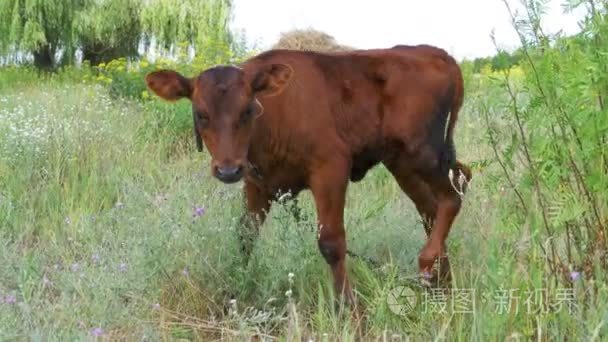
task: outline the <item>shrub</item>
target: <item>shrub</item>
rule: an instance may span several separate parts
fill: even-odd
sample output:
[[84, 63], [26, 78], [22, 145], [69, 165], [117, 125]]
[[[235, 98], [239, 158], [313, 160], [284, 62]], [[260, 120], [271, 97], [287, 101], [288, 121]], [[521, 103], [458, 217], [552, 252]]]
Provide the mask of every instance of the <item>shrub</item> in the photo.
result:
[[[581, 34], [574, 37], [548, 37], [536, 29], [542, 18], [534, 11], [529, 11], [526, 18], [513, 18], [513, 24], [520, 36], [524, 58], [519, 68], [486, 73], [501, 90], [494, 96], [485, 96], [480, 111], [486, 120], [488, 137], [493, 148], [495, 159], [502, 170], [502, 178], [512, 190], [512, 197], [505, 197], [502, 223], [506, 229], [514, 229], [530, 236], [531, 241], [537, 243], [543, 255], [526, 255], [528, 265], [538, 260], [546, 265], [547, 274], [554, 282], [568, 285], [580, 275], [599, 284], [605, 282], [605, 272], [608, 268], [607, 207], [608, 170], [605, 143], [608, 130], [608, 116], [604, 100], [608, 94], [608, 82], [604, 57], [608, 52], [608, 43], [600, 33], [608, 31], [608, 21], [605, 13], [593, 10], [588, 16]], [[537, 7], [542, 4], [534, 2]]]

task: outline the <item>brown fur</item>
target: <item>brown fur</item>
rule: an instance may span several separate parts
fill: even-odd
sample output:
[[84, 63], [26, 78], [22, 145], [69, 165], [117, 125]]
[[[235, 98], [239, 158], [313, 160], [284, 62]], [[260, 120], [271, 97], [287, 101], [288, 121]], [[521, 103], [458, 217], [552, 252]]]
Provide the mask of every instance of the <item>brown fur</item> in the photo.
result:
[[255, 233], [277, 195], [290, 190], [295, 197], [302, 190], [311, 189], [315, 201], [319, 225], [319, 249], [332, 270], [337, 291], [345, 293], [347, 299], [353, 299], [345, 267], [346, 245], [343, 214], [346, 191], [349, 181], [360, 181], [369, 169], [383, 162], [405, 193], [412, 199], [425, 223], [428, 239], [419, 256], [420, 272], [431, 273], [434, 261], [441, 257], [440, 276], [449, 280], [449, 266], [445, 252], [445, 241], [453, 221], [460, 209], [461, 200], [448, 179], [448, 170], [462, 171], [470, 180], [470, 170], [456, 160], [452, 139], [454, 127], [463, 98], [462, 75], [454, 59], [441, 49], [425, 45], [415, 47], [399, 46], [392, 49], [351, 51], [328, 54], [301, 51], [273, 50], [249, 59], [238, 68], [226, 66], [212, 68], [185, 82], [182, 75], [167, 80], [168, 71], [155, 72], [147, 76], [148, 86], [161, 97], [171, 100], [181, 96], [190, 98], [193, 103], [196, 130], [213, 156], [212, 173], [225, 182], [231, 183], [244, 177], [249, 227]]

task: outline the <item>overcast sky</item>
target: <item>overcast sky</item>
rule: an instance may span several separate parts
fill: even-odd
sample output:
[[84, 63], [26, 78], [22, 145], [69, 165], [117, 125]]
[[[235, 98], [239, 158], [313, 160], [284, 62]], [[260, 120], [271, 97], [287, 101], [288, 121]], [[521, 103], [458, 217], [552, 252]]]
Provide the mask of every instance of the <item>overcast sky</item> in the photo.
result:
[[[335, 37], [339, 43], [359, 48], [370, 48], [389, 47], [396, 44], [414, 44], [425, 43], [439, 46], [454, 54], [458, 59], [492, 55], [496, 51], [489, 36], [494, 28], [499, 45], [505, 48], [512, 48], [518, 46], [518, 39], [510, 23], [508, 14], [502, 0], [291, 0], [235, 0], [234, 28], [244, 29], [249, 41], [258, 41], [261, 47], [266, 48], [277, 41], [280, 33], [296, 28], [305, 28], [310, 27], [321, 30]], [[563, 31], [567, 33], [574, 33], [578, 31], [578, 22], [582, 17], [583, 10], [573, 14], [564, 14], [561, 5], [566, 0], [551, 0], [550, 9], [545, 18], [544, 29], [549, 32]], [[513, 7], [518, 7], [519, 0], [509, 0]]]

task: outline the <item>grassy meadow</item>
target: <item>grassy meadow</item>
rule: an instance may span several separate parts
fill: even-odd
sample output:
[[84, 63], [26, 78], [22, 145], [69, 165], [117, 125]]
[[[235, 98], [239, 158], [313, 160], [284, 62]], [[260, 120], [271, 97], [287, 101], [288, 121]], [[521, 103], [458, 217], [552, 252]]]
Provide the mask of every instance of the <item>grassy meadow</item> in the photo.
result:
[[[362, 313], [362, 321], [353, 321], [348, 309], [336, 304], [330, 272], [317, 247], [314, 206], [309, 192], [302, 193], [298, 205], [302, 215], [296, 220], [292, 200], [274, 204], [248, 262], [241, 256], [238, 235], [243, 206], [241, 184], [224, 185], [210, 175], [209, 154], [195, 152], [190, 103], [167, 104], [150, 95], [143, 78], [151, 70], [171, 67], [189, 75], [219, 63], [236, 63], [254, 52], [239, 48], [223, 23], [230, 11], [229, 1], [218, 1], [219, 11], [199, 11], [205, 22], [196, 20], [177, 36], [164, 30], [173, 27], [176, 13], [166, 0], [153, 2], [162, 8], [147, 12], [137, 10], [144, 0], [78, 3], [90, 12], [110, 15], [97, 18], [97, 24], [129, 22], [143, 30], [128, 28], [113, 35], [131, 34], [134, 46], [151, 35], [170, 48], [153, 61], [113, 45], [118, 39], [96, 42], [108, 52], [76, 66], [68, 53], [87, 48], [89, 26], [66, 26], [56, 41], [86, 35], [63, 43], [66, 48], [60, 63], [43, 59], [57, 48], [26, 40], [40, 35], [21, 36], [20, 20], [0, 20], [0, 58], [0, 114], [0, 341], [71, 341], [75, 340], [134, 341], [340, 341], [344, 340], [387, 341], [516, 341], [607, 340], [608, 324], [608, 111], [605, 104], [608, 93], [608, 5], [597, 0], [576, 3], [590, 7], [579, 34], [568, 37], [546, 34], [539, 30], [544, 0], [525, 1], [526, 15], [512, 18], [522, 46], [511, 53], [497, 48], [496, 56], [461, 62], [465, 83], [465, 102], [454, 134], [458, 159], [472, 167], [473, 178], [447, 242], [453, 275], [452, 290], [422, 288], [417, 278], [417, 256], [424, 243], [424, 230], [414, 207], [382, 165], [372, 170], [362, 182], [349, 185], [345, 216], [348, 248], [358, 256], [348, 258], [348, 267]], [[18, 1], [14, 12], [0, 5], [0, 18], [39, 15], [19, 11]], [[58, 22], [65, 24], [66, 7], [54, 1]], [[24, 51], [36, 52], [33, 65], [21, 65]], [[30, 11], [49, 9], [34, 1]], [[131, 13], [120, 7], [126, 4], [138, 5]], [[183, 6], [202, 5], [198, 0], [187, 0]], [[191, 57], [192, 46], [204, 46]], [[132, 23], [117, 14], [130, 14]], [[104, 3], [114, 12], [99, 10]]]
[[[167, 115], [177, 115], [173, 106], [154, 100], [146, 102], [112, 96], [107, 87], [73, 71], [41, 79], [26, 69], [5, 68], [0, 74], [0, 261], [0, 339], [5, 340], [218, 340], [239, 340], [251, 338], [328, 341], [354, 338], [355, 332], [348, 314], [334, 305], [330, 274], [315, 244], [314, 207], [309, 193], [303, 193], [300, 205], [305, 215], [297, 222], [290, 213], [290, 204], [274, 205], [248, 265], [243, 262], [237, 240], [238, 219], [242, 211], [241, 185], [226, 186], [210, 177], [207, 153], [196, 153], [188, 133], [179, 139], [164, 127]], [[417, 257], [425, 236], [413, 206], [382, 166], [375, 169], [363, 182], [349, 186], [346, 220], [349, 248], [363, 258], [349, 258], [349, 267], [364, 313], [363, 333], [366, 340], [495, 340], [595, 338], [605, 334], [608, 305], [605, 283], [600, 286], [591, 305], [584, 306], [579, 297], [586, 289], [582, 277], [566, 291], [547, 282], [545, 264], [522, 257], [542, 253], [524, 228], [511, 229], [499, 223], [501, 206], [512, 197], [495, 167], [477, 168], [461, 213], [452, 230], [448, 243], [454, 272], [454, 289], [451, 296], [419, 290], [415, 285]], [[491, 149], [483, 135], [483, 118], [475, 112], [477, 98], [470, 96], [460, 117], [456, 141], [460, 160], [471, 162], [491, 157]], [[409, 309], [394, 309], [389, 298], [402, 286], [409, 286], [418, 294], [417, 305]], [[529, 295], [547, 288], [547, 300], [555, 302], [541, 313], [543, 296]], [[152, 130], [168, 139], [149, 139]]]

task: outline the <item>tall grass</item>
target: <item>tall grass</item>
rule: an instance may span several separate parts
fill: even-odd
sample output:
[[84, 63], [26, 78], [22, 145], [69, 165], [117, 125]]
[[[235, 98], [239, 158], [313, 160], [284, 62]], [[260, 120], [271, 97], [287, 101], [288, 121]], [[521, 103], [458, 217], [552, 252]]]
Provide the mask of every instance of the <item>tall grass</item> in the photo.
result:
[[[247, 298], [245, 305], [267, 304], [269, 312], [280, 310], [277, 314], [248, 317], [249, 311], [239, 313], [238, 323], [267, 324], [281, 321], [289, 272], [295, 273], [294, 301], [300, 294], [315, 295], [303, 289], [325, 287], [325, 264], [317, 255], [311, 221], [297, 223], [279, 207], [259, 243], [257, 257], [247, 268], [240, 263], [235, 231], [240, 213], [240, 188], [219, 186], [209, 175], [204, 162], [187, 144], [170, 149], [161, 141], [140, 142], [138, 135], [147, 114], [140, 103], [109, 98], [106, 88], [87, 83], [56, 82], [51, 80], [42, 86], [32, 85], [5, 91], [0, 99], [2, 106], [0, 182], [1, 186], [0, 221], [2, 242], [0, 282], [0, 294], [3, 299], [0, 329], [4, 338], [51, 336], [61, 339], [88, 335], [91, 328], [102, 327], [106, 334], [136, 336], [143, 334], [199, 334], [207, 331], [173, 325], [173, 320], [216, 317], [213, 323], [220, 332], [244, 328], [231, 326], [224, 309], [229, 299]], [[312, 213], [310, 202], [305, 208]]]
[[[287, 206], [275, 206], [247, 265], [238, 253], [237, 232], [242, 200], [239, 186], [223, 186], [209, 176], [207, 155], [195, 153], [192, 144], [161, 140], [142, 143], [138, 133], [152, 114], [139, 102], [110, 98], [106, 88], [93, 84], [53, 81], [6, 90], [1, 96], [1, 148], [0, 255], [0, 335], [4, 338], [34, 338], [79, 339], [99, 334], [111, 338], [210, 339], [257, 335], [329, 340], [353, 338], [355, 330], [347, 312], [334, 307], [329, 273], [317, 250], [313, 229], [315, 217], [310, 195], [305, 193], [301, 202], [304, 217], [296, 222]], [[449, 241], [458, 293], [475, 290], [475, 312], [454, 312], [454, 296], [430, 298], [411, 284], [416, 272], [416, 257], [425, 237], [412, 205], [383, 168], [377, 168], [364, 183], [350, 186], [346, 218], [350, 248], [367, 259], [350, 258], [349, 264], [364, 312], [364, 334], [369, 338], [418, 338], [491, 339], [514, 335], [562, 338], [569, 335], [591, 336], [606, 312], [605, 292], [597, 293], [593, 311], [568, 313], [565, 308], [540, 316], [525, 311], [525, 290], [540, 289], [546, 276], [542, 260], [532, 263], [524, 256], [540, 254], [540, 248], [530, 243], [520, 231], [499, 225], [498, 211], [510, 190], [488, 191], [486, 186], [493, 186], [490, 170], [478, 173]], [[475, 103], [468, 103], [462, 118], [458, 144], [462, 161], [491, 155], [491, 148], [477, 139], [483, 118], [468, 113]], [[410, 286], [419, 295], [417, 306], [405, 315], [394, 314], [387, 300], [399, 286]], [[516, 289], [523, 302], [498, 312], [501, 289]]]

